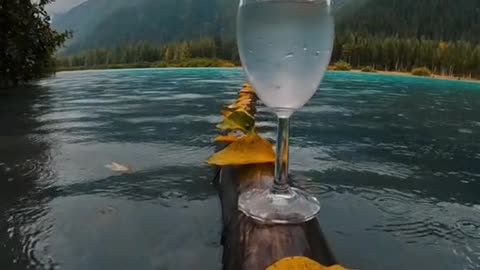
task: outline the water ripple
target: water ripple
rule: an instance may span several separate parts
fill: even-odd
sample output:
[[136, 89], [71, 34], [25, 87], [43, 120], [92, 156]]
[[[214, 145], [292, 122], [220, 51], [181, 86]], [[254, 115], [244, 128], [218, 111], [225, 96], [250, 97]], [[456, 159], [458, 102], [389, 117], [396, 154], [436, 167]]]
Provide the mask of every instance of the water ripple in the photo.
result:
[[[221, 120], [220, 108], [234, 100], [245, 78], [241, 70], [205, 69], [146, 69], [60, 73], [49, 79], [41, 80], [35, 91], [15, 91], [0, 98], [0, 118], [3, 127], [0, 136], [0, 181], [0, 209], [7, 219], [0, 226], [0, 258], [5, 269], [116, 269], [120, 267], [148, 269], [192, 269], [192, 265], [202, 269], [221, 269], [220, 226], [212, 226], [220, 221], [218, 200], [211, 183], [212, 171], [203, 163], [214, 150], [215, 124]], [[340, 72], [328, 74], [314, 98], [292, 118], [291, 165], [295, 184], [317, 195], [322, 202], [322, 226], [335, 244], [335, 253], [359, 268], [403, 270], [406, 262], [429, 269], [480, 269], [480, 225], [478, 204], [480, 145], [477, 136], [480, 132], [480, 92], [477, 84], [452, 83], [414, 78]], [[266, 107], [258, 106], [258, 125], [266, 137], [275, 138], [275, 119]], [[111, 161], [131, 165], [134, 172], [121, 175], [105, 168]], [[374, 257], [360, 251], [366, 242], [371, 244]], [[180, 265], [172, 254], [185, 258]]]

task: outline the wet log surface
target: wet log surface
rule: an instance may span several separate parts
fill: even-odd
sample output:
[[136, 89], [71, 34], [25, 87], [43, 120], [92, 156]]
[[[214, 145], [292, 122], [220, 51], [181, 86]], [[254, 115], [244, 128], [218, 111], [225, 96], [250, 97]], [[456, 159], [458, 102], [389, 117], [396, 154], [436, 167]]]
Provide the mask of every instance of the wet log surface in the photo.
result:
[[222, 243], [224, 247], [223, 260], [223, 270], [263, 270], [280, 259], [292, 256], [305, 256], [327, 266], [338, 264], [330, 249], [317, 219], [302, 224], [292, 225], [265, 225], [259, 224], [246, 216], [238, 210], [238, 193], [255, 188], [269, 188], [273, 181], [273, 164], [257, 164], [256, 165], [218, 167], [214, 183], [219, 193], [222, 209], [223, 228]]

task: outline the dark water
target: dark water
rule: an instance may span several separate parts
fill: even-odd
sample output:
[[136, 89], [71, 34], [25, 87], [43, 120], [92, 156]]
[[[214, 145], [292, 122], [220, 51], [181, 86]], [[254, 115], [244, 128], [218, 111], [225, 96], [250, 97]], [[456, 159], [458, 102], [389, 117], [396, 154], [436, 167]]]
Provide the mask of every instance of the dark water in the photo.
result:
[[[222, 248], [220, 244], [220, 211], [215, 191], [210, 183], [213, 172], [202, 163], [213, 151], [214, 125], [220, 120], [219, 107], [234, 100], [244, 79], [241, 70], [125, 70], [110, 71], [61, 73], [28, 89], [0, 92], [0, 269], [99, 269], [220, 269]], [[336, 73], [327, 75], [321, 91], [293, 120], [292, 168], [299, 185], [316, 194], [324, 205], [319, 218], [335, 253], [342, 263], [353, 268], [374, 270], [427, 269], [480, 269], [480, 84], [362, 74]], [[270, 137], [274, 135], [273, 118], [260, 108], [262, 133]], [[135, 173], [121, 175], [104, 167], [113, 161], [131, 165]]]

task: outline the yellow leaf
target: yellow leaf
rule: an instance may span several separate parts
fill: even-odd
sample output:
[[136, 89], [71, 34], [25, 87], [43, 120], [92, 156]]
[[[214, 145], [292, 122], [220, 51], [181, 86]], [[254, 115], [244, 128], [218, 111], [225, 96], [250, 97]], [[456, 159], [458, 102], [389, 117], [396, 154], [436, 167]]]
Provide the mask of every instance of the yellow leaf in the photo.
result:
[[249, 101], [239, 101], [234, 104], [236, 105], [240, 108], [244, 108], [248, 106], [250, 106], [251, 102]]
[[339, 265], [328, 267], [322, 265], [317, 262], [305, 257], [295, 256], [297, 257], [290, 257], [282, 259], [278, 261], [272, 265], [265, 270], [347, 270]]
[[339, 265], [335, 265], [330, 267], [326, 268], [329, 270], [349, 270]]
[[217, 128], [224, 131], [231, 130], [239, 130], [245, 133], [253, 132], [255, 124], [255, 120], [254, 117], [244, 110], [240, 109], [233, 112], [221, 122], [221, 123], [217, 125]]
[[240, 90], [240, 93], [254, 94], [256, 92], [252, 89], [254, 88], [242, 88], [244, 89]]
[[251, 97], [249, 98], [251, 98], [255, 96], [254, 94], [253, 96], [253, 92], [252, 92], [246, 88], [245, 88], [241, 90], [240, 89], [239, 96]]
[[226, 136], [218, 136], [215, 140], [215, 142], [223, 142], [230, 143], [238, 140], [239, 138], [239, 137], [228, 135]]
[[247, 96], [239, 96], [236, 102], [237, 103], [241, 102], [245, 102], [252, 103], [252, 101], [251, 97]]
[[226, 118], [232, 114], [232, 111], [224, 109], [222, 111], [222, 115]]
[[248, 84], [244, 84], [243, 87], [243, 89], [239, 92], [242, 93], [247, 93], [254, 94], [255, 92], [252, 86]]
[[209, 158], [207, 162], [212, 165], [224, 166], [229, 165], [243, 165], [250, 164], [273, 163], [275, 159], [275, 154], [272, 146], [268, 141], [256, 134], [249, 134], [233, 142], [223, 150], [218, 152]]

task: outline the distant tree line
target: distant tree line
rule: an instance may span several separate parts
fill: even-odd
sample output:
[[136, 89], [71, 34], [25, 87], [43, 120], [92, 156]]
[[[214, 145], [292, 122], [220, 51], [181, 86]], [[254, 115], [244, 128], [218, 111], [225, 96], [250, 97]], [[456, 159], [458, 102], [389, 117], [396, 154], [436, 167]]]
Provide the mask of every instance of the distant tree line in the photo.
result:
[[208, 38], [202, 38], [194, 41], [186, 41], [165, 45], [161, 45], [143, 41], [132, 44], [105, 49], [96, 49], [73, 55], [65, 56], [57, 58], [57, 66], [61, 68], [81, 67], [90, 68], [127, 64], [136, 64], [143, 67], [142, 63], [148, 66], [175, 66], [175, 64], [179, 64], [191, 59], [219, 59], [226, 60], [234, 64], [239, 64], [239, 58], [235, 41], [224, 41], [220, 39]]
[[463, 40], [480, 43], [480, 1], [476, 0], [361, 0], [354, 1], [343, 1], [348, 3], [335, 15], [336, 21], [337, 33], [344, 33], [342, 34], [354, 33], [364, 36], [372, 35], [381, 37], [398, 36], [402, 38], [415, 38], [420, 39], [452, 41]]
[[[343, 60], [355, 68], [361, 68], [367, 66], [371, 66], [378, 70], [397, 71], [410, 71], [416, 67], [428, 67], [433, 73], [452, 76], [480, 78], [480, 45], [465, 41], [447, 42], [413, 38], [385, 37], [358, 35], [351, 34], [336, 37], [334, 48], [332, 62]], [[57, 65], [64, 68], [79, 67], [88, 68], [101, 67], [118, 64], [160, 63], [156, 66], [166, 66], [197, 58], [226, 60], [235, 64], [240, 64], [235, 40], [226, 41], [214, 38], [203, 38], [192, 41], [187, 41], [166, 45], [160, 45], [147, 42], [143, 42], [107, 49], [96, 49], [74, 55], [61, 57], [57, 60]]]
[[354, 68], [361, 68], [367, 66], [372, 66], [376, 69], [380, 70], [395, 71], [410, 71], [416, 67], [428, 67], [433, 73], [451, 76], [480, 78], [480, 45], [465, 41], [446, 42], [423, 39], [391, 37], [365, 36], [360, 36], [351, 34], [337, 37], [335, 43], [332, 61], [342, 60], [348, 63]]

